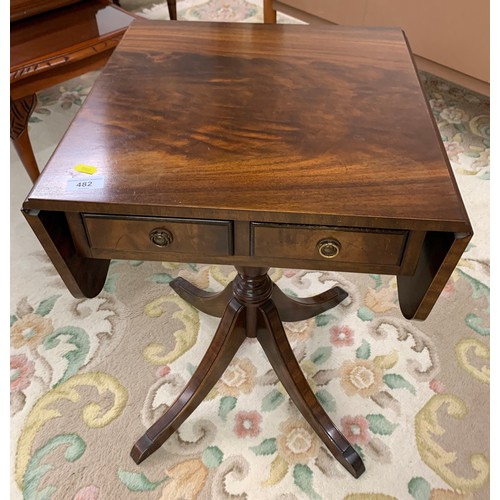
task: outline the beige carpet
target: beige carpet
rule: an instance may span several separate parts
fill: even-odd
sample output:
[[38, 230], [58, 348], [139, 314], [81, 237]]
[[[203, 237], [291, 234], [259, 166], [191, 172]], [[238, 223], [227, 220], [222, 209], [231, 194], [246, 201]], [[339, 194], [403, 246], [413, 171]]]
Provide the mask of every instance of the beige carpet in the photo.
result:
[[[341, 306], [306, 322], [286, 324], [287, 333], [302, 367], [323, 406], [363, 456], [368, 471], [357, 481], [335, 462], [286, 396], [258, 345], [248, 340], [211, 394], [160, 450], [138, 467], [128, 456], [132, 444], [174, 399], [189, 378], [212, 337], [218, 320], [197, 312], [172, 293], [167, 283], [179, 274], [205, 289], [220, 290], [232, 276], [231, 267], [114, 260], [104, 291], [95, 299], [77, 300], [69, 294], [18, 210], [31, 185], [14, 151], [11, 158], [11, 498], [76, 500], [115, 499], [307, 499], [345, 500], [489, 498], [489, 100], [425, 73], [421, 75], [475, 230], [475, 237], [426, 322], [405, 321], [398, 310], [395, 278], [390, 276], [345, 274], [274, 269], [271, 277], [287, 292], [301, 297], [316, 294], [339, 282], [351, 295]], [[29, 130], [39, 164], [44, 165], [99, 73], [92, 73], [41, 93]], [[239, 0], [179, 0], [180, 19], [259, 21], [262, 15], [260, 4]], [[130, 9], [145, 9], [147, 17], [167, 18], [165, 4], [155, 7], [143, 0], [122, 1]]]

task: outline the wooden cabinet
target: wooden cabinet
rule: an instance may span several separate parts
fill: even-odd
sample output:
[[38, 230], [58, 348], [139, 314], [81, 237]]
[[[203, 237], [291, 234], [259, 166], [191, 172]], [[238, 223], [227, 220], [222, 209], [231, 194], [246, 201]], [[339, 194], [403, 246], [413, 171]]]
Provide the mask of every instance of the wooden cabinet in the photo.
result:
[[483, 93], [489, 93], [489, 62], [490, 58], [489, 43], [489, 2], [485, 0], [442, 0], [438, 2], [427, 0], [412, 1], [404, 0], [316, 0], [312, 2], [305, 0], [283, 0], [272, 2], [274, 8], [310, 22], [321, 20], [344, 25], [387, 26], [401, 27], [406, 33], [419, 68], [449, 79]]

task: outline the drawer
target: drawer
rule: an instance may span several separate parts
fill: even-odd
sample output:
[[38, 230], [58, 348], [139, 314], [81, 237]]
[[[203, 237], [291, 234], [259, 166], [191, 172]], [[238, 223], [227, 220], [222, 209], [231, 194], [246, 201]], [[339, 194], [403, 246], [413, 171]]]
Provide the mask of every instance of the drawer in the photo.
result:
[[285, 259], [298, 259], [314, 261], [331, 261], [333, 266], [335, 262], [346, 264], [366, 264], [392, 266], [397, 266], [401, 264], [408, 235], [408, 231], [399, 231], [323, 226], [290, 225], [285, 224], [251, 223], [251, 254], [256, 257], [273, 257]]
[[183, 254], [205, 256], [228, 256], [233, 254], [232, 222], [228, 221], [170, 218], [115, 216], [84, 214], [83, 219], [91, 249], [118, 252], [147, 252], [153, 254]]

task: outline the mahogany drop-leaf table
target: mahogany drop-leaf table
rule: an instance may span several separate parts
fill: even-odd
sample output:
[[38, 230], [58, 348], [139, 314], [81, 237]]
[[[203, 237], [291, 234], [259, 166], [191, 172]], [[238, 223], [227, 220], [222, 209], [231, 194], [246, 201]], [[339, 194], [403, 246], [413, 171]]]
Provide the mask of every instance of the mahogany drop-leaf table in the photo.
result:
[[335, 458], [356, 478], [364, 471], [363, 461], [328, 416], [310, 388], [288, 342], [281, 322], [303, 320], [335, 306], [348, 295], [339, 286], [310, 299], [288, 298], [266, 273], [272, 267], [392, 274], [397, 276], [400, 309], [406, 318], [426, 319], [473, 233], [448, 160], [423, 91], [403, 32], [394, 28], [133, 21], [24, 204], [23, 213], [73, 296], [93, 297], [102, 290], [110, 259], [136, 259], [235, 265], [238, 275], [228, 287], [216, 294], [202, 291], [179, 277], [170, 284], [178, 294], [201, 311], [222, 318], [209, 347], [188, 385], [166, 412], [135, 444], [130, 455], [138, 463], [157, 450], [191, 413], [219, 379], [246, 337], [256, 337], [292, 400]]

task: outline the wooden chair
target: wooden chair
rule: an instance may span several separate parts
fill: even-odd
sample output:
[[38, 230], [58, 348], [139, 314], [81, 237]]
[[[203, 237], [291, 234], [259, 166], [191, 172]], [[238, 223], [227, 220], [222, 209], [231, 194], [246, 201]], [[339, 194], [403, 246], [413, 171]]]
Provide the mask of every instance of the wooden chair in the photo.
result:
[[[39, 177], [39, 170], [28, 135], [28, 120], [37, 103], [36, 93], [41, 90], [100, 67], [104, 66], [129, 25], [137, 17], [107, 0], [11, 0], [11, 11], [10, 84], [11, 98], [10, 102], [11, 116], [10, 135], [16, 150], [28, 174], [33, 182]], [[168, 5], [171, 19], [176, 19], [176, 7], [175, 0], [169, 0]]]

